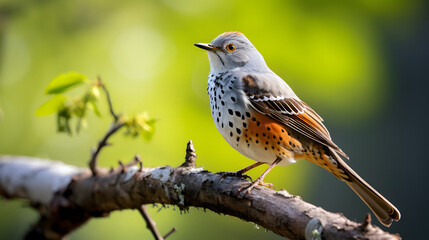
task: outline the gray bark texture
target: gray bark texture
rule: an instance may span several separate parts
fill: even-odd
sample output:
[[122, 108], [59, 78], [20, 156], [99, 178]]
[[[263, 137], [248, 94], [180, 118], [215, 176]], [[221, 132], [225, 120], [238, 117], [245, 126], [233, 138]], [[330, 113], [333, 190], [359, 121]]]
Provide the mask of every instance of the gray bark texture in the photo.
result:
[[[238, 193], [237, 189], [250, 182], [236, 177], [226, 177], [221, 179], [222, 174], [206, 171], [195, 167], [195, 157], [188, 152], [187, 160], [182, 166], [176, 167], [166, 166], [154, 168], [142, 168], [133, 163], [121, 166], [114, 170], [98, 169], [95, 177], [89, 169], [82, 169], [69, 173], [70, 181], [52, 193], [52, 197], [48, 204], [35, 201], [28, 188], [12, 181], [14, 172], [10, 170], [1, 172], [7, 166], [14, 163], [14, 159], [24, 158], [17, 156], [0, 157], [0, 192], [3, 197], [28, 199], [39, 211], [41, 215], [39, 222], [28, 232], [27, 239], [61, 239], [93, 217], [106, 217], [111, 211], [126, 209], [139, 209], [142, 205], [155, 203], [176, 205], [185, 210], [191, 207], [209, 209], [215, 212], [234, 216], [246, 221], [252, 222], [282, 236], [292, 239], [400, 239], [399, 235], [387, 233], [372, 224], [369, 215], [363, 223], [357, 223], [349, 220], [339, 213], [331, 213], [304, 201], [300, 197], [291, 195], [285, 190], [276, 191], [263, 187], [257, 187], [249, 194], [243, 196]], [[57, 164], [48, 164], [43, 168], [38, 170], [33, 168], [35, 161], [47, 161], [25, 157], [17, 166], [22, 172], [31, 172], [39, 178], [52, 165], [50, 174], [55, 173]], [[32, 188], [44, 188], [43, 184], [39, 186], [31, 176], [27, 176], [25, 181], [32, 181]]]

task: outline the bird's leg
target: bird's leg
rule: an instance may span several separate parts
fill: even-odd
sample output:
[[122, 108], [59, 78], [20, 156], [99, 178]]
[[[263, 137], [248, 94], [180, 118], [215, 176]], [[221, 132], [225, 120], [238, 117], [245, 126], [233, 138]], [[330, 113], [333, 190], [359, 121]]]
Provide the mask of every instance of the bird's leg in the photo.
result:
[[252, 180], [253, 179], [249, 176], [244, 174], [246, 172], [254, 168], [263, 164], [262, 162], [257, 162], [247, 167], [242, 169], [235, 172], [218, 172], [223, 175], [220, 177], [219, 182], [224, 178], [228, 176], [234, 176], [239, 177], [243, 179], [250, 179], [251, 182]]
[[268, 173], [279, 163], [282, 159], [278, 157], [268, 168], [268, 169], [264, 171], [264, 173], [260, 176], [253, 182], [249, 185], [244, 187], [241, 187], [238, 191], [239, 193], [245, 190], [244, 195], [249, 194], [252, 189], [258, 185], [264, 186], [269, 188], [274, 189], [274, 185], [270, 183], [264, 183], [263, 180]]

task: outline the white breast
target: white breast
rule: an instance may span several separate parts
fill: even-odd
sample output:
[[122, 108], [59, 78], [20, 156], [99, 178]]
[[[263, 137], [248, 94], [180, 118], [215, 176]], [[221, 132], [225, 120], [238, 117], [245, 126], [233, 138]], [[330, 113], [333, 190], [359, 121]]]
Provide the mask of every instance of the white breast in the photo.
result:
[[[256, 146], [254, 142], [246, 141], [244, 136], [248, 121], [251, 118], [250, 111], [246, 111], [246, 105], [248, 101], [242, 90], [237, 87], [242, 84], [237, 82], [239, 80], [231, 73], [226, 72], [220, 73], [210, 73], [209, 75], [207, 92], [208, 91], [209, 96], [212, 116], [217, 129], [228, 143], [239, 152], [249, 158], [261, 162], [272, 163], [277, 157], [270, 151], [265, 151], [260, 144]], [[287, 159], [287, 161], [283, 161], [278, 165], [286, 165], [293, 162], [293, 159]]]

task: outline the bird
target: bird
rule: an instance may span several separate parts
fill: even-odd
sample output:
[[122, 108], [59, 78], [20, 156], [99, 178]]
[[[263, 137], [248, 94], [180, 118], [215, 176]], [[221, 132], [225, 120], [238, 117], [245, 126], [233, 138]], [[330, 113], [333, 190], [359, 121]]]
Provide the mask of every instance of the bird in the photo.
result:
[[218, 130], [224, 138], [232, 147], [245, 156], [257, 162], [236, 172], [228, 172], [223, 176], [249, 177], [243, 173], [264, 164], [270, 165], [256, 180], [238, 190], [240, 193], [249, 194], [253, 188], [259, 185], [273, 188], [272, 184], [263, 182], [264, 177], [276, 166], [286, 166], [301, 159], [309, 161], [323, 168], [348, 185], [364, 202], [368, 206], [383, 225], [389, 227], [393, 220], [398, 221], [401, 215], [398, 209], [372, 187], [347, 165], [340, 155], [345, 158], [350, 159], [332, 140], [330, 134], [323, 123], [323, 119], [308, 105], [297, 96], [288, 84], [268, 67], [263, 57], [242, 32], [224, 32], [209, 43], [197, 43], [193, 45], [207, 51], [210, 67], [207, 91], [209, 96], [212, 117]]

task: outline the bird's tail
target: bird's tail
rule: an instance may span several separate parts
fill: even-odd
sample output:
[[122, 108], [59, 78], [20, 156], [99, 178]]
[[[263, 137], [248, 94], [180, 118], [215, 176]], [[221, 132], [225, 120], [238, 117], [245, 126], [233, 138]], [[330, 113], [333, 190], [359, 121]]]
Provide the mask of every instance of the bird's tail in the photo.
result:
[[373, 212], [380, 222], [384, 225], [388, 227], [390, 226], [393, 220], [397, 221], [400, 219], [401, 215], [397, 208], [373, 188], [365, 181], [355, 172], [333, 151], [331, 151], [331, 155], [338, 163], [337, 167], [345, 172], [339, 175], [347, 176], [349, 178], [344, 178], [334, 173], [333, 174], [338, 177], [348, 185], [366, 204]]

